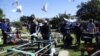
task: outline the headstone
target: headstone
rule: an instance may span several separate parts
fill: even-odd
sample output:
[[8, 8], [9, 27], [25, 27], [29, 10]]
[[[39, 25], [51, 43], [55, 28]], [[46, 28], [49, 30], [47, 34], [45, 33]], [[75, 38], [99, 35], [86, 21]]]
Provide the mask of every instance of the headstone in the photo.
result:
[[63, 50], [59, 52], [58, 56], [69, 56], [69, 51], [65, 50]]

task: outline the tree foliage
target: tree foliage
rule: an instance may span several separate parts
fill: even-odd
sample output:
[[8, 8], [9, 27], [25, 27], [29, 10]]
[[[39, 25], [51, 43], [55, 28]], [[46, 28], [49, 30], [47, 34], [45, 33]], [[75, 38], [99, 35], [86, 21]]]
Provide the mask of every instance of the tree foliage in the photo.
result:
[[0, 21], [4, 15], [3, 16], [3, 11], [4, 10], [0, 9]]
[[35, 15], [33, 14], [30, 16], [24, 16], [20, 17], [20, 20], [24, 25], [33, 21], [34, 18], [35, 20]]
[[100, 20], [99, 17], [100, 19], [100, 1], [98, 0], [92, 0], [84, 3], [80, 3], [82, 4], [78, 5], [79, 10], [77, 12], [77, 16], [82, 19], [85, 20], [91, 19], [91, 18], [96, 20]]
[[27, 20], [28, 16], [22, 16], [21, 18], [20, 16], [20, 21], [23, 22], [27, 22]]
[[18, 28], [21, 29], [22, 29], [22, 22], [18, 21], [14, 21], [16, 22], [12, 22], [13, 26]]
[[66, 18], [70, 17], [66, 14], [60, 14], [57, 16], [53, 17], [51, 21], [50, 20], [50, 24], [52, 24], [52, 28], [58, 28], [60, 25], [64, 20], [63, 18]]

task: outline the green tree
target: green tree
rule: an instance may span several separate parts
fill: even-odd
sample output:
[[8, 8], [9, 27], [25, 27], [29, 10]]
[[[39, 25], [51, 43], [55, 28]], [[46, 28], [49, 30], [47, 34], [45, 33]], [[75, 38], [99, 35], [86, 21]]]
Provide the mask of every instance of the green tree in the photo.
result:
[[34, 18], [35, 20], [35, 15], [33, 14], [30, 16], [24, 16], [20, 17], [20, 21], [24, 23], [33, 21]]
[[20, 16], [20, 21], [24, 23], [28, 21], [27, 20], [28, 16], [22, 16], [21, 18]]
[[4, 15], [3, 12], [3, 11], [4, 10], [0, 9], [0, 21]]
[[22, 29], [22, 22], [18, 21], [14, 21], [16, 22], [12, 22], [13, 26], [18, 27], [16, 28]]
[[85, 20], [91, 19], [91, 18], [96, 20], [100, 20], [99, 17], [100, 19], [100, 1], [98, 0], [93, 0], [83, 3], [80, 4], [82, 5], [78, 5], [79, 10], [77, 12], [77, 16], [82, 19]]
[[29, 16], [27, 20], [30, 22], [34, 21], [32, 20], [35, 19], [35, 15], [33, 14], [30, 16]]
[[58, 28], [60, 25], [64, 20], [63, 18], [68, 18], [70, 16], [66, 14], [60, 14], [57, 16], [53, 17], [51, 21], [50, 20], [50, 24], [52, 24], [52, 28]]

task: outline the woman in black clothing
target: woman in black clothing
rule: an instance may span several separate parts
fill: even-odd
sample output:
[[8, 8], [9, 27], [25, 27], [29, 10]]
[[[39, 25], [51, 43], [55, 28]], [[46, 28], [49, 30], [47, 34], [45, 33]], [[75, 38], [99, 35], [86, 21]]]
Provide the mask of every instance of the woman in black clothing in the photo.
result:
[[80, 22], [77, 22], [77, 26], [76, 24], [75, 28], [76, 40], [76, 44], [80, 45], [81, 35], [82, 35], [81, 24]]
[[50, 27], [48, 23], [47, 22], [46, 20], [43, 24], [44, 25], [40, 27], [40, 31], [42, 35], [44, 41], [45, 40], [49, 40], [50, 34]]
[[31, 36], [32, 34], [31, 39], [32, 44], [35, 37], [37, 40], [37, 37], [35, 36], [33, 36], [33, 34], [37, 35], [38, 24], [35, 18], [30, 24], [30, 28], [29, 26], [30, 30], [30, 31]]
[[[43, 40], [50, 40], [50, 36], [51, 30], [50, 32], [50, 27], [47, 21], [44, 21], [43, 25], [40, 27], [40, 30]], [[43, 46], [44, 46], [48, 43], [44, 43]]]

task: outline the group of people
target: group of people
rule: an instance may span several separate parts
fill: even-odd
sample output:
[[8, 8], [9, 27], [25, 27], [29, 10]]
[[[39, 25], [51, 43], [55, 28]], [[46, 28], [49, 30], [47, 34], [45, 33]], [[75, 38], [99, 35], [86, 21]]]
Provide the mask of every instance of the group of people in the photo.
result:
[[[96, 30], [96, 26], [93, 20], [94, 19], [90, 19], [88, 23], [85, 27], [87, 29], [84, 29], [84, 27], [81, 23], [80, 21], [75, 22], [73, 27], [72, 24], [67, 21], [62, 22], [61, 26], [60, 27], [60, 32], [62, 33], [63, 37], [64, 44], [71, 45], [73, 40], [73, 39], [70, 34], [71, 34], [73, 31], [76, 37], [76, 44], [80, 45], [81, 39], [85, 41], [85, 43], [90, 42], [91, 44], [94, 37], [94, 35], [99, 35], [99, 32], [98, 34], [99, 30], [97, 33]], [[31, 35], [35, 33], [38, 34], [40, 32], [42, 36], [43, 40], [49, 40], [50, 34], [51, 34], [51, 30], [49, 22], [46, 20], [45, 19], [41, 21], [36, 20], [38, 19], [34, 19], [32, 20], [28, 23], [29, 31]], [[4, 42], [2, 43], [7, 44], [7, 40], [6, 42], [7, 39], [7, 35], [9, 31], [10, 33], [11, 29], [9, 23], [4, 20], [6, 19], [3, 19], [0, 23], [0, 29], [1, 29], [4, 41]], [[89, 35], [87, 36], [91, 38], [84, 38], [84, 35]], [[34, 39], [34, 37], [31, 37], [32, 42]], [[96, 40], [98, 41], [97, 37]]]
[[7, 32], [10, 32], [9, 24], [7, 23], [5, 19], [2, 19], [0, 22], [0, 27], [3, 37], [4, 41], [3, 39], [3, 44], [7, 44]]
[[[80, 55], [85, 56], [83, 55], [86, 50], [89, 56], [92, 55], [93, 54], [93, 55], [93, 56], [97, 55], [98, 56], [99, 53], [100, 55], [100, 29], [95, 23], [93, 19], [90, 19], [88, 23], [84, 24], [84, 22], [82, 25], [81, 21], [76, 21], [78, 22], [74, 23], [76, 25], [72, 26], [72, 24], [68, 24], [68, 21], [66, 21], [61, 25], [60, 30], [63, 36], [64, 47], [65, 45], [67, 47], [72, 45], [73, 38], [72, 37], [70, 34], [73, 33], [75, 34], [75, 41], [76, 39], [75, 45], [76, 45], [80, 46], [81, 42], [82, 39], [84, 42], [84, 44], [82, 46], [85, 48], [80, 47], [82, 48], [81, 51], [82, 54]], [[95, 44], [93, 40], [95, 39]], [[94, 54], [93, 53], [96, 52], [94, 51], [98, 51]]]
[[19, 35], [20, 31], [17, 29], [19, 28], [17, 28], [13, 30], [10, 24], [11, 23], [6, 20], [6, 19], [2, 19], [0, 22], [0, 28], [3, 38], [2, 37], [3, 41], [4, 46], [5, 45], [11, 43], [16, 43], [16, 38], [18, 37], [19, 39]]
[[[93, 43], [93, 39], [95, 35], [98, 35], [96, 34], [100, 31], [96, 31], [96, 26], [93, 19], [90, 19], [88, 23], [86, 24], [88, 25], [83, 26], [83, 25], [80, 21], [76, 21], [74, 24], [74, 25], [73, 27], [71, 23], [70, 25], [68, 21], [64, 21], [64, 24], [63, 22], [60, 28], [60, 30], [63, 36], [63, 41], [68, 45], [71, 45], [72, 43], [73, 38], [71, 37], [70, 33], [74, 33], [76, 37], [76, 44], [80, 45], [81, 40], [84, 40], [85, 42], [85, 44], [89, 42], [89, 43]], [[87, 36], [87, 37], [86, 38], [86, 36]], [[95, 37], [95, 39], [96, 39], [96, 38]], [[69, 43], [70, 43], [71, 44], [69, 44]]]
[[[40, 22], [37, 21], [39, 20], [34, 19], [30, 22], [28, 28], [29, 26], [29, 31], [31, 35], [35, 35], [34, 34], [36, 35], [40, 32], [42, 36], [42, 39], [45, 40], [49, 40], [51, 31], [48, 21], [46, 20], [45, 19]], [[33, 43], [35, 37], [37, 40], [37, 37], [35, 36], [31, 36], [31, 40]]]
[[[72, 39], [71, 33], [74, 33], [76, 37], [76, 44], [80, 45], [81, 44], [81, 40], [84, 40], [86, 45], [88, 43], [92, 44], [93, 42], [93, 38], [95, 38], [97, 44], [97, 48], [100, 49], [100, 40], [99, 35], [100, 37], [100, 31], [97, 31], [96, 26], [93, 19], [90, 19], [88, 23], [84, 26], [83, 25], [80, 21], [76, 21], [73, 26], [73, 23], [70, 23], [67, 21], [62, 22], [61, 26], [60, 27], [60, 32], [61, 32], [63, 36], [63, 40], [64, 44], [68, 46], [72, 45], [73, 37]], [[51, 29], [50, 26], [49, 22], [45, 19], [41, 20], [43, 21], [39, 21], [36, 19], [31, 20], [28, 24], [29, 30], [29, 31], [31, 35], [36, 34], [36, 35], [40, 32], [42, 36], [42, 39], [45, 40], [50, 40]], [[1, 22], [0, 20], [0, 28], [2, 32], [4, 42], [3, 40], [4, 45], [5, 44], [7, 44], [7, 37], [9, 32], [11, 32], [11, 29], [8, 21], [7, 23], [4, 18]], [[31, 36], [31, 41], [33, 44], [34, 38], [37, 38], [37, 36]], [[17, 35], [19, 33], [18, 29], [15, 30], [17, 30], [16, 33]]]
[[[43, 40], [49, 40], [50, 34], [51, 32], [49, 24], [47, 20], [45, 20], [45, 19], [39, 22], [37, 19], [32, 19], [34, 20], [29, 21], [28, 25], [29, 31], [31, 35], [35, 34], [36, 35], [40, 32], [43, 38]], [[11, 44], [11, 42], [15, 43], [16, 41], [15, 42], [14, 39], [18, 37], [19, 39], [20, 32], [18, 28], [15, 29], [13, 33], [12, 30], [13, 30], [9, 22], [6, 21], [6, 19], [2, 19], [0, 22], [0, 28], [2, 33], [3, 39], [3, 44], [8, 44], [8, 40]], [[34, 41], [34, 37], [32, 35], [31, 39], [32, 43]], [[10, 39], [9, 36], [10, 35], [11, 35], [12, 33], [13, 35], [16, 34], [14, 38], [14, 36], [12, 37], [10, 36]], [[36, 36], [35, 38], [37, 38]], [[13, 40], [12, 40], [12, 39], [13, 39]]]

